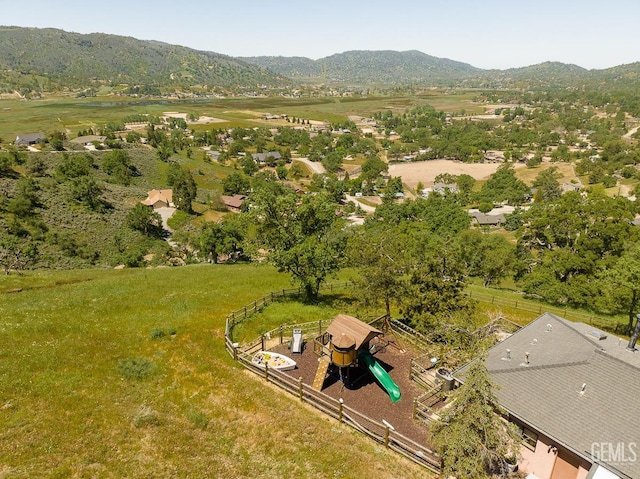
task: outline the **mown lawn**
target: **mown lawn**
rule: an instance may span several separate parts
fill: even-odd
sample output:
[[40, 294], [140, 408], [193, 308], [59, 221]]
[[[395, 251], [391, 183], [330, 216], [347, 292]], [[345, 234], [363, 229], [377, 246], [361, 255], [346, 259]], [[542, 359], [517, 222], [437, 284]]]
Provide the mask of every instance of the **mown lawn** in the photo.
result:
[[[266, 385], [262, 379], [239, 368], [224, 349], [224, 325], [226, 314], [273, 290], [291, 287], [287, 277], [264, 265], [201, 265], [176, 268], [39, 272], [3, 277], [0, 286], [0, 422], [0, 478], [63, 477], [296, 477], [429, 477], [423, 469], [387, 451], [358, 433], [315, 412], [295, 399]], [[296, 313], [285, 303], [278, 314], [284, 317]]]

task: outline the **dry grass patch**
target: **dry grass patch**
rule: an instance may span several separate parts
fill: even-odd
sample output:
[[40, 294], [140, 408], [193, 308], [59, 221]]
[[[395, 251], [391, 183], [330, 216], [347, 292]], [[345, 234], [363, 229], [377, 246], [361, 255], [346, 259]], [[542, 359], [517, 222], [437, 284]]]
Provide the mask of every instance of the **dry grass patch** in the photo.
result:
[[560, 176], [558, 180], [560, 184], [567, 183], [578, 178], [575, 173], [574, 165], [567, 163], [553, 163], [548, 160], [544, 160], [539, 166], [532, 168], [519, 168], [517, 171], [516, 176], [526, 184], [531, 186], [539, 174], [543, 171], [550, 168], [555, 167]]

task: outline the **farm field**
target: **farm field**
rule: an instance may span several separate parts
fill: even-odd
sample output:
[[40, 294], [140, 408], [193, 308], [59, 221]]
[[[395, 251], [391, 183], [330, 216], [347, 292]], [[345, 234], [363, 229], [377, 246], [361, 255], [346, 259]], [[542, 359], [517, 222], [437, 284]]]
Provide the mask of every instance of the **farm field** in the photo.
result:
[[171, 111], [215, 118], [215, 122], [193, 125], [194, 129], [266, 126], [277, 126], [278, 122], [262, 120], [261, 115], [265, 113], [281, 114], [321, 121], [342, 121], [350, 115], [368, 116], [375, 111], [388, 109], [396, 113], [427, 103], [439, 109], [463, 109], [467, 111], [482, 110], [480, 106], [473, 103], [472, 93], [450, 95], [442, 92], [418, 96], [393, 96], [346, 98], [311, 98], [291, 99], [274, 97], [266, 98], [228, 98], [191, 100], [145, 99], [132, 99], [128, 97], [108, 96], [89, 98], [76, 98], [60, 95], [54, 95], [38, 100], [0, 99], [0, 137], [6, 142], [11, 141], [20, 133], [40, 131], [50, 133], [54, 131], [67, 131], [70, 137], [75, 137], [77, 131], [119, 120], [129, 115], [148, 114], [160, 116], [165, 112]]

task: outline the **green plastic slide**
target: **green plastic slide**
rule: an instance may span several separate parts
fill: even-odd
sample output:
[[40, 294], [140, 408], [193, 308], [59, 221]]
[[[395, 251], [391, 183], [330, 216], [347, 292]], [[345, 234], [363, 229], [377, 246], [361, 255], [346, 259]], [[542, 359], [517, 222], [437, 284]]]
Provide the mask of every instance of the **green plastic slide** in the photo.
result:
[[368, 351], [361, 351], [359, 354], [360, 359], [367, 365], [370, 371], [382, 386], [388, 393], [393, 403], [399, 401], [401, 397], [400, 389], [385, 370]]

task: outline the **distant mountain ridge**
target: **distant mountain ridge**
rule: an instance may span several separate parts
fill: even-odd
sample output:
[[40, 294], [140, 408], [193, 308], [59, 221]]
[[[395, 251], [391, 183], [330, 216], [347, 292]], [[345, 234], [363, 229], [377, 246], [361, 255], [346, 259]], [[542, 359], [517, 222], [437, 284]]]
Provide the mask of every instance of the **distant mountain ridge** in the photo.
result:
[[264, 85], [275, 86], [289, 81], [258, 67], [219, 53], [198, 51], [185, 47], [154, 41], [138, 40], [134, 38], [100, 33], [86, 34], [71, 33], [56, 29], [44, 29], [13, 27], [0, 27], [0, 69], [45, 75], [68, 84], [85, 86], [93, 80], [108, 81], [113, 83], [172, 85], [212, 85], [228, 88], [240, 86]]
[[323, 79], [334, 81], [366, 83], [402, 83], [427, 80], [456, 79], [467, 77], [483, 70], [468, 64], [444, 58], [439, 58], [414, 50], [400, 52], [389, 50], [376, 51], [356, 50], [336, 54], [316, 60], [302, 57], [278, 57], [274, 56], [252, 57], [240, 57], [243, 61], [254, 64], [278, 74], [297, 80], [306, 78]]
[[356, 50], [333, 55], [316, 60], [303, 57], [264, 56], [256, 57], [239, 57], [245, 62], [254, 64], [277, 74], [299, 81], [320, 81], [359, 84], [438, 84], [488, 86], [502, 86], [526, 83], [532, 86], [556, 85], [571, 86], [588, 84], [597, 87], [604, 85], [625, 87], [640, 86], [640, 62], [623, 65], [601, 70], [588, 70], [577, 65], [550, 61], [523, 67], [500, 70], [496, 69], [488, 70], [475, 67], [469, 64], [448, 59], [431, 56], [415, 50], [401, 52], [388, 50], [382, 51], [366, 51]]
[[[27, 91], [39, 82], [40, 87], [80, 89], [102, 83], [153, 86], [145, 91], [150, 94], [189, 90], [196, 92], [210, 92], [217, 89], [246, 91], [262, 88], [277, 88], [312, 82], [349, 86], [400, 85], [419, 85], [481, 87], [533, 87], [544, 88], [550, 86], [608, 88], [640, 88], [640, 62], [599, 70], [587, 70], [576, 65], [552, 62], [504, 70], [484, 70], [463, 62], [432, 56], [419, 51], [365, 50], [346, 51], [316, 60], [304, 57], [262, 56], [236, 58], [218, 53], [196, 50], [182, 46], [101, 33], [81, 34], [50, 28], [44, 29], [0, 26], [0, 91], [9, 92], [26, 85]], [[36, 83], [32, 76], [41, 77]]]

